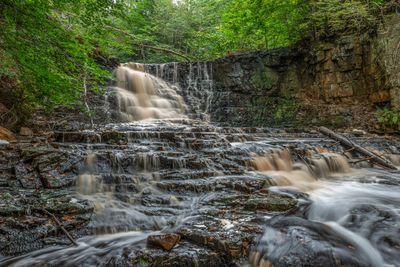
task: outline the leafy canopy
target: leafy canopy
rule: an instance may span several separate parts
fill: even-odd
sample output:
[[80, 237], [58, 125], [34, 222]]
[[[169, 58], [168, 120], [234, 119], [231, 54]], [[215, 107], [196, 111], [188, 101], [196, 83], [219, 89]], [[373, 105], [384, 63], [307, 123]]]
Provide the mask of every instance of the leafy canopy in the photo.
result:
[[0, 39], [2, 54], [3, 70], [12, 70], [18, 77], [20, 92], [26, 100], [47, 107], [51, 107], [58, 103], [65, 104], [70, 104], [80, 97], [85, 87], [94, 87], [103, 82], [108, 73], [102, 70], [95, 61], [94, 54], [96, 47], [97, 34], [101, 31], [102, 25], [112, 16], [117, 16], [121, 5], [112, 0], [56, 0], [52, 1], [46, 0], [3, 0], [0, 6], [0, 22], [1, 26]]
[[57, 104], [70, 104], [79, 102], [87, 88], [94, 90], [110, 77], [110, 73], [103, 70], [95, 61], [103, 55], [110, 55], [118, 58], [122, 61], [160, 62], [181, 60], [178, 56], [146, 49], [144, 45], [158, 47], [173, 50], [196, 60], [207, 60], [217, 58], [233, 52], [241, 52], [289, 45], [305, 37], [322, 38], [353, 31], [359, 31], [377, 24], [379, 7], [385, 0], [179, 0], [2, 0], [0, 4], [0, 77], [17, 77], [19, 90], [15, 90], [25, 102], [52, 108]]

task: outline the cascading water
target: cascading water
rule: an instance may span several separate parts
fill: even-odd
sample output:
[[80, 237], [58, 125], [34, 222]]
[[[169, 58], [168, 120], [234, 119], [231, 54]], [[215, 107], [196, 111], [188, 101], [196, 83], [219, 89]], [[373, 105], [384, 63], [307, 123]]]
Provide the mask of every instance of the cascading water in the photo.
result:
[[[271, 156], [257, 158], [252, 162], [258, 170], [272, 177], [270, 191], [280, 191], [290, 189], [310, 194], [307, 202], [300, 206], [296, 213], [283, 216], [277, 216], [268, 221], [263, 235], [250, 253], [249, 260], [252, 266], [314, 266], [323, 264], [325, 266], [398, 266], [400, 258], [400, 195], [398, 194], [400, 178], [400, 174], [385, 176], [385, 171], [351, 169], [343, 156], [331, 153], [323, 153], [317, 158], [311, 160], [313, 172], [320, 175], [314, 176], [306, 166], [296, 167], [287, 159], [291, 156], [285, 151], [282, 157], [282, 152], [275, 153]], [[386, 184], [390, 179], [391, 185]]]
[[[190, 63], [188, 76], [183, 78], [187, 87], [169, 84], [161, 79], [174, 83], [182, 79], [177, 64], [156, 66], [157, 77], [144, 72], [144, 65], [129, 63], [121, 65], [116, 71], [117, 82], [115, 87], [110, 88], [115, 94], [119, 119], [127, 123], [108, 124], [98, 132], [85, 131], [81, 133], [67, 132], [54, 134], [51, 153], [57, 150], [73, 159], [62, 171], [75, 178], [71, 188], [62, 188], [72, 196], [54, 200], [55, 207], [65, 207], [58, 201], [70, 201], [75, 210], [64, 209], [57, 215], [76, 239], [78, 247], [71, 247], [65, 242], [42, 246], [40, 250], [5, 255], [2, 259], [3, 248], [11, 246], [0, 241], [0, 266], [208, 266], [229, 266], [235, 265], [271, 266], [399, 266], [400, 258], [400, 175], [366, 165], [362, 168], [351, 168], [345, 156], [327, 151], [333, 145], [317, 134], [289, 133], [274, 129], [217, 127], [209, 123], [187, 119], [184, 114], [186, 109], [195, 117], [206, 118], [211, 99], [212, 71], [207, 63]], [[42, 222], [36, 234], [44, 232], [42, 238], [60, 237], [50, 219], [39, 216], [35, 220]], [[9, 218], [0, 221], [27, 230], [31, 217], [16, 210], [23, 219], [18, 223]], [[34, 158], [36, 154], [23, 150], [27, 157], [23, 162], [39, 162], [37, 170], [46, 170], [49, 158], [41, 161]], [[82, 217], [84, 232], [80, 232], [68, 223]], [[79, 204], [80, 200], [89, 201], [93, 214]], [[172, 244], [163, 236], [173, 234], [178, 236]], [[0, 224], [0, 234], [11, 230]], [[395, 162], [399, 162], [395, 155], [386, 155]], [[185, 95], [187, 109], [179, 94]], [[161, 239], [156, 247], [151, 240]], [[0, 213], [4, 199], [0, 197]], [[7, 197], [8, 203], [16, 200]], [[333, 151], [342, 152], [337, 146]], [[42, 173], [41, 180], [48, 176]]]
[[178, 67], [178, 63], [163, 64], [157, 65], [152, 65], [152, 73], [156, 76], [164, 80], [169, 82], [171, 87], [183, 97], [187, 105], [188, 113], [188, 117], [192, 119], [198, 119], [204, 121], [210, 121], [210, 107], [213, 96], [214, 85], [213, 74], [213, 65], [209, 62], [198, 62], [194, 63], [190, 62], [188, 65], [187, 73], [183, 78]]
[[127, 63], [119, 66], [115, 72], [116, 80], [116, 86], [111, 88], [115, 91], [119, 116], [122, 121], [127, 122], [149, 119], [184, 118], [185, 108], [184, 102], [182, 97], [164, 81], [150, 74], [144, 72], [144, 66], [136, 63]]

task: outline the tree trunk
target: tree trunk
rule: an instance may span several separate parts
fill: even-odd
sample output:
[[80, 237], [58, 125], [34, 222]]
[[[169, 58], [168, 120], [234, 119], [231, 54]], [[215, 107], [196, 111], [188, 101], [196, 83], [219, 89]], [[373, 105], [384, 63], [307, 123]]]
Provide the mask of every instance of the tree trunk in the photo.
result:
[[343, 145], [352, 148], [361, 154], [365, 155], [367, 157], [372, 161], [379, 165], [388, 169], [394, 170], [398, 170], [398, 168], [391, 163], [381, 157], [380, 157], [372, 152], [367, 150], [359, 145], [354, 143], [350, 140], [340, 135], [335, 133], [329, 129], [325, 127], [319, 127], [319, 131], [323, 134], [339, 142]]

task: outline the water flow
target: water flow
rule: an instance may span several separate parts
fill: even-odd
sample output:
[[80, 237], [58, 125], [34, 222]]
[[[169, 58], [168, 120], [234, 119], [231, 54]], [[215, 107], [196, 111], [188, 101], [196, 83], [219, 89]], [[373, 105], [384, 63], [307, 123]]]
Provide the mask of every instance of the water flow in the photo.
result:
[[311, 159], [311, 167], [300, 163], [293, 164], [287, 151], [275, 151], [265, 156], [256, 158], [251, 162], [259, 171], [272, 177], [270, 191], [284, 191], [289, 188], [309, 193], [309, 199], [303, 203], [295, 214], [275, 217], [267, 221], [265, 230], [256, 247], [250, 254], [249, 261], [254, 266], [312, 266], [325, 262], [326, 266], [397, 266], [400, 261], [400, 198], [399, 189], [400, 175], [395, 175], [371, 169], [357, 170], [351, 169], [343, 156], [323, 151]]
[[[174, 227], [177, 227], [181, 218], [189, 216], [191, 208], [196, 201], [195, 197], [184, 201], [180, 201], [173, 195], [161, 191], [155, 186], [159, 178], [158, 172], [151, 172], [150, 170], [156, 168], [160, 165], [160, 159], [148, 154], [139, 155], [136, 168], [142, 168], [142, 171], [131, 177], [127, 175], [109, 174], [100, 174], [97, 166], [97, 159], [95, 154], [90, 154], [86, 161], [87, 171], [78, 176], [76, 190], [80, 198], [89, 199], [96, 210], [92, 218], [90, 228], [97, 234], [110, 234], [122, 232], [137, 231], [147, 232], [152, 231], [167, 231]], [[154, 214], [142, 205], [144, 198], [148, 201], [160, 201], [167, 207], [169, 206], [180, 209], [179, 213], [174, 216], [159, 214]], [[123, 173], [122, 163], [117, 160], [113, 164], [115, 169], [119, 170]], [[124, 179], [126, 184], [126, 187], [120, 185]]]
[[195, 119], [200, 119], [206, 121], [210, 121], [210, 116], [209, 112], [210, 106], [212, 99], [213, 93], [214, 83], [212, 75], [212, 65], [205, 62], [201, 63], [199, 62], [197, 63], [189, 63], [189, 72], [184, 83], [184, 88], [182, 88], [182, 92], [186, 100], [189, 105], [192, 112], [191, 117]]
[[322, 153], [312, 159], [312, 165], [307, 165], [301, 162], [293, 163], [289, 150], [272, 150], [274, 151], [269, 151], [263, 156], [256, 156], [250, 163], [260, 172], [272, 178], [268, 182], [269, 185], [280, 186], [288, 186], [302, 192], [313, 190], [322, 184], [317, 182], [321, 178], [333, 176], [340, 172], [341, 175], [352, 172], [346, 160], [342, 155], [331, 153]]
[[[189, 231], [190, 235], [204, 229], [207, 234], [206, 242], [199, 237], [201, 244], [225, 248], [225, 240], [233, 236], [243, 243], [243, 233], [256, 235], [253, 230], [244, 233], [242, 229], [254, 229], [264, 227], [264, 232], [251, 250], [249, 261], [254, 266], [312, 266], [316, 265], [335, 266], [398, 266], [400, 256], [400, 175], [376, 169], [353, 170], [344, 157], [318, 148], [306, 152], [306, 159], [280, 146], [271, 144], [263, 138], [264, 133], [245, 134], [248, 129], [221, 128], [187, 119], [153, 121], [106, 125], [102, 135], [103, 144], [83, 144], [81, 153], [87, 156], [84, 169], [76, 179], [77, 198], [89, 200], [93, 205], [94, 211], [87, 229], [91, 236], [78, 239], [78, 248], [53, 247], [0, 261], [0, 266], [54, 265], [91, 266], [124, 265], [126, 259], [134, 259], [139, 252], [145, 250], [147, 236], [161, 233]], [[129, 63], [120, 66], [116, 71], [118, 82], [114, 88], [118, 102], [119, 116], [125, 121], [161, 118], [184, 117], [185, 106], [175, 87], [158, 78], [143, 72], [144, 65]], [[190, 103], [193, 109], [206, 116], [210, 99], [211, 75], [207, 65], [190, 63], [187, 92], [193, 97]], [[255, 194], [269, 205], [270, 197], [279, 191], [281, 196], [297, 198], [299, 203], [296, 208], [285, 212], [273, 212], [266, 214], [239, 209], [240, 214], [236, 213], [236, 208], [251, 203]], [[159, 66], [156, 71], [160, 77], [170, 76], [175, 83], [178, 79], [176, 63], [173, 75], [167, 74], [166, 65]], [[240, 223], [236, 216], [243, 216], [244, 223], [258, 227], [236, 228]], [[287, 200], [273, 199], [278, 206]], [[231, 213], [229, 220], [219, 217]], [[71, 155], [77, 151], [71, 145]], [[219, 243], [211, 243], [220, 236]], [[282, 143], [294, 141], [281, 139]]]
[[119, 66], [115, 72], [117, 80], [115, 87], [112, 87], [116, 95], [116, 99], [119, 116], [121, 121], [128, 122], [149, 119], [182, 118], [185, 117], [185, 107], [183, 99], [180, 95], [163, 80], [144, 72], [144, 65], [133, 63], [127, 63]]

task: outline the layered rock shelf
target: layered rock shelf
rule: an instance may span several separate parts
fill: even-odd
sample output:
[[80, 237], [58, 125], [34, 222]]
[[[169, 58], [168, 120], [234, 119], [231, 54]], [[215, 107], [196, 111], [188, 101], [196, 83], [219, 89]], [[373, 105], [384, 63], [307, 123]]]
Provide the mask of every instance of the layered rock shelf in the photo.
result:
[[[79, 242], [91, 243], [93, 247], [102, 246], [97, 239], [84, 239], [96, 234], [128, 233], [139, 230], [138, 244], [112, 249], [113, 253], [102, 256], [96, 254], [84, 261], [70, 255], [69, 262], [50, 255], [42, 261], [77, 264], [85, 262], [89, 264], [123, 265], [148, 264], [155, 266], [181, 266], [197, 264], [201, 266], [225, 266], [244, 263], [256, 237], [262, 235], [265, 221], [272, 216], [295, 213], [300, 204], [304, 205], [307, 195], [293, 192], [280, 193], [268, 190], [275, 183], [269, 176], [257, 171], [254, 158], [271, 156], [272, 163], [280, 167], [278, 159], [273, 160], [279, 151], [288, 151], [294, 162], [302, 163], [296, 155], [300, 153], [306, 158], [321, 177], [339, 171], [329, 155], [320, 154], [326, 152], [323, 148], [336, 152], [344, 151], [341, 147], [313, 131], [303, 132], [292, 129], [283, 130], [268, 128], [223, 128], [188, 120], [164, 122], [111, 125], [97, 131], [69, 132], [55, 132], [47, 138], [13, 142], [0, 146], [0, 215], [0, 254], [3, 259], [0, 265], [12, 263], [12, 256], [24, 255], [35, 258], [35, 250], [50, 248], [55, 245], [65, 247], [71, 246], [70, 242], [52, 219], [42, 211], [43, 207], [58, 218], [66, 230]], [[400, 148], [399, 143], [383, 138], [364, 138], [352, 136], [358, 142], [364, 141], [389, 155], [396, 154]], [[328, 162], [328, 174], [312, 163], [315, 158]]]

